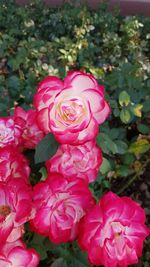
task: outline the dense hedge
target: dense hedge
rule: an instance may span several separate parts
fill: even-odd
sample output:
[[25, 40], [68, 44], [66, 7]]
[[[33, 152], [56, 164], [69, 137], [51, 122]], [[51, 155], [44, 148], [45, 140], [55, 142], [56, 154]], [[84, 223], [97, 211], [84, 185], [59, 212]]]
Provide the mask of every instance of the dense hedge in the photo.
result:
[[[107, 5], [103, 5], [96, 11], [92, 11], [85, 7], [66, 5], [60, 8], [52, 9], [43, 6], [42, 1], [34, 1], [29, 6], [19, 7], [15, 5], [15, 1], [11, 0], [8, 1], [0, 0], [0, 48], [0, 116], [5, 116], [13, 113], [13, 106], [20, 105], [26, 109], [30, 108], [37, 83], [47, 75], [57, 75], [62, 78], [72, 69], [77, 69], [84, 70], [93, 74], [106, 89], [106, 97], [112, 108], [112, 113], [107, 122], [100, 128], [101, 134], [97, 137], [97, 142], [102, 148], [104, 155], [104, 159], [102, 167], [96, 183], [91, 188], [99, 197], [107, 188], [111, 189], [113, 184], [116, 184], [116, 193], [125, 193], [126, 188], [137, 178], [144, 173], [149, 161], [148, 152], [150, 147], [149, 138], [149, 119], [148, 114], [150, 110], [150, 80], [148, 76], [150, 68], [148, 56], [149, 52], [149, 42], [150, 38], [149, 29], [150, 20], [148, 18], [136, 17], [121, 17], [117, 9], [113, 15], [107, 11]], [[41, 250], [41, 260], [47, 257], [43, 247]], [[59, 253], [62, 255], [63, 248], [59, 246]]]

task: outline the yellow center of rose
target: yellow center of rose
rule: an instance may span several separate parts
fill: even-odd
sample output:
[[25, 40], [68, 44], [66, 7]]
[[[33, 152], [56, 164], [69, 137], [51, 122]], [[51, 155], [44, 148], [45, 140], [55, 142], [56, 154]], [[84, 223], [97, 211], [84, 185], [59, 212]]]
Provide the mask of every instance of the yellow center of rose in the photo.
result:
[[5, 217], [10, 214], [11, 210], [9, 206], [5, 205], [1, 205], [0, 208], [0, 215], [3, 215]]
[[116, 239], [121, 237], [122, 234], [124, 230], [124, 228], [122, 224], [118, 222], [112, 222], [111, 224], [114, 234], [114, 236]]
[[58, 107], [58, 112], [61, 119], [62, 120], [65, 122], [70, 124], [75, 123], [80, 123], [82, 121], [86, 114], [86, 109], [84, 105], [81, 101], [75, 100], [71, 100], [73, 101], [65, 101], [59, 104]]

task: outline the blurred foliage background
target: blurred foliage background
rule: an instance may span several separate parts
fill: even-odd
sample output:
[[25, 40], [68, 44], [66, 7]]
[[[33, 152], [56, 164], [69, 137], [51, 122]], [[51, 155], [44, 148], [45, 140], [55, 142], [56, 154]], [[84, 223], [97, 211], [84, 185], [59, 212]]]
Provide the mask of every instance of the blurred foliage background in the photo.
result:
[[[96, 182], [90, 186], [98, 199], [107, 189], [112, 190], [118, 194], [131, 195], [135, 188], [134, 184], [136, 180], [136, 198], [138, 194], [138, 185], [142, 178], [147, 188], [147, 199], [150, 199], [148, 188], [150, 184], [148, 180], [148, 172], [150, 141], [149, 123], [150, 119], [149, 113], [150, 109], [150, 61], [149, 57], [150, 53], [150, 33], [149, 31], [150, 19], [141, 17], [121, 17], [117, 8], [113, 13], [109, 13], [107, 9], [107, 3], [103, 4], [95, 11], [88, 9], [88, 7], [78, 5], [74, 6], [66, 4], [58, 8], [49, 8], [44, 6], [41, 1], [32, 1], [28, 6], [20, 7], [15, 5], [15, 1], [11, 0], [8, 1], [0, 0], [0, 7], [0, 116], [5, 116], [13, 114], [13, 107], [18, 105], [22, 106], [26, 110], [32, 107], [32, 102], [36, 86], [41, 79], [48, 75], [54, 75], [64, 78], [70, 69], [79, 69], [91, 73], [98, 79], [99, 83], [105, 85], [106, 98], [110, 104], [112, 112], [108, 120], [100, 128], [100, 133], [97, 138], [98, 145], [102, 148], [104, 157], [102, 166]], [[54, 267], [77, 266], [81, 267], [88, 266], [83, 255], [81, 261], [75, 263], [77, 257], [74, 257], [74, 264], [70, 258], [66, 249], [70, 244], [54, 247], [47, 244], [47, 240], [40, 237], [28, 235], [27, 240], [40, 252], [41, 260], [47, 259], [48, 250], [55, 251], [48, 264]], [[149, 266], [150, 254], [147, 249], [143, 257], [143, 265], [137, 265], [146, 267]], [[55, 261], [55, 253], [64, 258], [69, 259], [71, 265], [67, 265], [66, 261], [60, 258]], [[76, 253], [76, 246], [74, 245], [74, 253]], [[145, 201], [143, 205], [149, 205]], [[148, 208], [145, 206], [148, 216]], [[77, 251], [79, 259], [80, 258], [78, 249]]]

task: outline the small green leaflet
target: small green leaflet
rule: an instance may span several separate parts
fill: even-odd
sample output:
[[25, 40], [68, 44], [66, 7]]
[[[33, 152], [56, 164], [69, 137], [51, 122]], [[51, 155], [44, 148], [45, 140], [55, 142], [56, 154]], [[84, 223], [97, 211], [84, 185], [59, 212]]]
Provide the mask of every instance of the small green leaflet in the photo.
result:
[[45, 161], [51, 158], [56, 152], [58, 148], [58, 143], [55, 139], [52, 133], [48, 133], [50, 134], [47, 134], [37, 146], [35, 152], [35, 164], [37, 164]]

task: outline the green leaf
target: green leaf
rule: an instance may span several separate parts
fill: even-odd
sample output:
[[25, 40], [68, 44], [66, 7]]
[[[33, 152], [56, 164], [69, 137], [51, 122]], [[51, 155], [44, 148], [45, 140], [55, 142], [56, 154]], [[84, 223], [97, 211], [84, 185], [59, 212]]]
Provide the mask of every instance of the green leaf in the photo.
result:
[[45, 260], [47, 257], [47, 247], [43, 245], [45, 244], [43, 243], [45, 239], [45, 237], [37, 234], [34, 234], [33, 238], [29, 244], [30, 249], [31, 248], [34, 248], [38, 253], [40, 256], [40, 260]]
[[67, 267], [67, 264], [65, 260], [66, 259], [60, 258], [56, 259], [50, 266], [51, 267]]
[[20, 90], [20, 81], [18, 77], [14, 75], [10, 76], [7, 80], [7, 84], [9, 91], [9, 92], [11, 96], [12, 97], [14, 98], [19, 96]]
[[44, 244], [38, 243], [40, 244], [34, 243], [32, 243], [32, 248], [34, 248], [40, 256], [40, 260], [45, 260], [47, 258], [47, 254], [46, 249], [43, 245]]
[[150, 144], [148, 140], [146, 139], [142, 139], [138, 140], [135, 142], [131, 144], [128, 150], [130, 153], [134, 153], [136, 155], [142, 154], [146, 152], [150, 149]]
[[85, 264], [78, 259], [78, 255], [75, 259], [74, 257], [70, 265], [68, 266], [71, 267], [89, 267], [90, 265], [89, 264]]
[[128, 106], [128, 105], [130, 102], [130, 96], [126, 91], [122, 91], [119, 95], [119, 104], [123, 107], [124, 106]]
[[100, 166], [100, 171], [102, 174], [106, 174], [110, 169], [111, 167], [109, 161], [105, 158], [103, 156], [103, 161], [101, 167]]
[[113, 140], [117, 139], [119, 135], [119, 129], [117, 128], [112, 128], [109, 133], [110, 138]]
[[43, 139], [37, 146], [35, 152], [35, 162], [36, 164], [39, 163], [43, 162], [51, 158], [56, 152], [58, 148], [58, 144], [54, 137], [51, 133], [50, 133], [46, 135]]
[[146, 99], [143, 104], [143, 111], [145, 112], [149, 112], [150, 110], [150, 99]]
[[116, 140], [115, 142], [117, 146], [117, 153], [123, 155], [121, 154], [125, 154], [128, 148], [128, 145], [124, 142], [120, 140]]
[[8, 108], [8, 104], [4, 102], [5, 103], [0, 103], [0, 116], [7, 116], [8, 114], [7, 110]]
[[121, 165], [123, 166], [119, 166], [117, 169], [117, 175], [125, 177], [127, 177], [129, 173], [129, 167], [125, 165]]
[[142, 111], [143, 105], [141, 104], [137, 104], [136, 106], [135, 104], [133, 108], [132, 106], [132, 112], [135, 116], [140, 117], [142, 116]]
[[150, 129], [147, 125], [143, 124], [139, 124], [138, 126], [137, 124], [137, 127], [140, 133], [141, 132], [143, 134], [149, 134], [150, 133]]
[[103, 187], [106, 188], [110, 188], [111, 186], [109, 181], [105, 179], [104, 179], [102, 183]]
[[125, 109], [124, 109], [122, 110], [121, 110], [120, 114], [120, 118], [122, 122], [126, 124], [130, 122], [131, 118], [131, 115], [129, 111]]
[[115, 117], [119, 117], [120, 112], [119, 109], [120, 108], [115, 108], [112, 110]]
[[[105, 180], [105, 175], [102, 175], [102, 173], [100, 173], [100, 169], [96, 178], [96, 183], [97, 181], [100, 185], [103, 181], [104, 178]], [[94, 193], [94, 192], [93, 191], [93, 193]]]
[[106, 133], [100, 133], [97, 137], [97, 142], [98, 144], [102, 149], [104, 153], [109, 154], [109, 152], [112, 152], [113, 154], [117, 153], [117, 147], [116, 145], [110, 138]]
[[67, 51], [64, 49], [59, 49], [59, 50], [62, 54], [66, 55]]
[[144, 267], [149, 267], [149, 262], [147, 260], [144, 264]]
[[124, 164], [129, 165], [131, 165], [135, 160], [135, 156], [134, 155], [130, 153], [126, 153], [123, 157], [123, 160]]

